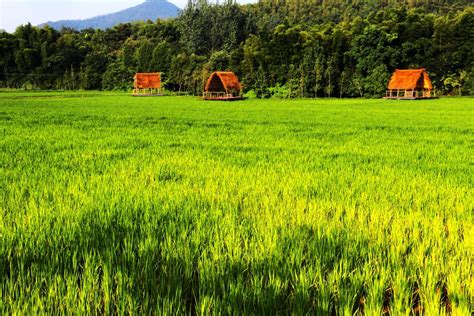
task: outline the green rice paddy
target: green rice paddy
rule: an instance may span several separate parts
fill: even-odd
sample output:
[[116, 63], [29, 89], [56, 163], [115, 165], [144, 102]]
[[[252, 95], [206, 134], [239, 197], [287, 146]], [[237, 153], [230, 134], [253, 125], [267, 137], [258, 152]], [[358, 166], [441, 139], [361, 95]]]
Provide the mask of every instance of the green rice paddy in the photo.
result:
[[473, 312], [474, 296], [473, 266], [474, 246], [474, 98], [445, 98], [425, 101], [345, 100], [248, 100], [230, 103], [202, 101], [194, 97], [135, 98], [121, 93], [30, 93], [2, 92], [0, 102], [0, 314], [267, 314], [349, 314], [361, 312], [372, 316], [389, 310], [394, 316], [422, 310], [427, 315], [445, 314], [468, 315]]

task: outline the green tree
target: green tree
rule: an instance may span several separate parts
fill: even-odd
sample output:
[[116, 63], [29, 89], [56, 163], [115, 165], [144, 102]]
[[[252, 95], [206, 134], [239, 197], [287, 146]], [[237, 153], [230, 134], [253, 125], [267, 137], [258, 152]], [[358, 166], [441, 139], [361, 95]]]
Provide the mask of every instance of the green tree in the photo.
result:
[[171, 48], [169, 44], [165, 41], [161, 41], [161, 42], [157, 44], [153, 50], [152, 56], [151, 67], [154, 71], [163, 72], [165, 73], [169, 71], [171, 64]]

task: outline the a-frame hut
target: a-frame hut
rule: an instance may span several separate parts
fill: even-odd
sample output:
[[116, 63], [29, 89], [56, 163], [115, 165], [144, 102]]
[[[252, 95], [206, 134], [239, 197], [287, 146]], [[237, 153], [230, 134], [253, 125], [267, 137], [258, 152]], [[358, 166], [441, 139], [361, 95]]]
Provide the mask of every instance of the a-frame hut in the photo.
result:
[[421, 68], [422, 69], [396, 69], [389, 82], [385, 99], [427, 99], [435, 97], [431, 81], [425, 69]]
[[227, 72], [219, 71], [211, 74], [207, 81], [203, 94], [203, 98], [207, 100], [237, 100], [242, 99], [242, 86], [239, 81], [237, 76], [232, 72]]
[[161, 73], [136, 73], [134, 77], [134, 85], [133, 96], [161, 96]]

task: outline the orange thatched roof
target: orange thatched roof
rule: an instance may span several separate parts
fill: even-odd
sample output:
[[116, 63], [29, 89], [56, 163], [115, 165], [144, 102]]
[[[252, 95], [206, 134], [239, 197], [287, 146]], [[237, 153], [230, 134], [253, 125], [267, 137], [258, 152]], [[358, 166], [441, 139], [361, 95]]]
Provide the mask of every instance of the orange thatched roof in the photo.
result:
[[134, 87], [140, 89], [150, 88], [154, 88], [159, 89], [161, 86], [161, 77], [160, 73], [136, 73], [134, 77]]
[[219, 71], [211, 74], [207, 82], [205, 87], [205, 91], [210, 92], [225, 92], [229, 93], [234, 92], [241, 92], [242, 86], [239, 81], [237, 76], [232, 72], [225, 72]]
[[406, 69], [402, 70], [400, 69], [396, 69], [392, 76], [388, 85], [388, 89], [394, 90], [397, 89], [432, 89], [432, 85], [428, 75], [425, 69], [421, 68], [422, 69]]

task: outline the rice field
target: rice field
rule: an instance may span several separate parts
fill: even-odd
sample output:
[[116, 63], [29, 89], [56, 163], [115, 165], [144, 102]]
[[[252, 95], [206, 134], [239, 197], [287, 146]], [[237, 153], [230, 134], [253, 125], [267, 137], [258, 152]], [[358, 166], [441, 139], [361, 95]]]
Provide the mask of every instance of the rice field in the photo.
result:
[[345, 100], [248, 100], [230, 103], [205, 101], [190, 97], [133, 98], [121, 93], [0, 92], [0, 314], [318, 314], [408, 315], [417, 312], [429, 315], [470, 315], [474, 309], [473, 257], [474, 253], [474, 98], [445, 98], [425, 101]]

